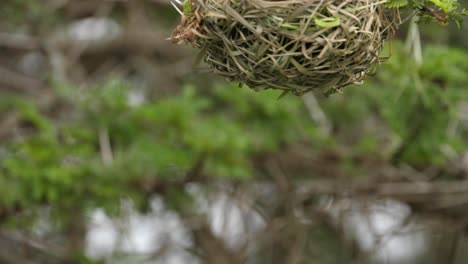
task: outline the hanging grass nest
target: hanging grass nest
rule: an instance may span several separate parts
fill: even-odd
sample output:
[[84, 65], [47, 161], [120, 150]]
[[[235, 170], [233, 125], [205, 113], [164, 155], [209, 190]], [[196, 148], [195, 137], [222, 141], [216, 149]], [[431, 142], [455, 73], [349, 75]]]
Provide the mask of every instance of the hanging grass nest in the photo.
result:
[[385, 0], [287, 0], [282, 1], [246, 0], [186, 0], [181, 4], [182, 22], [172, 35], [172, 40], [179, 43], [188, 42], [201, 49], [201, 54], [205, 61], [215, 73], [224, 76], [227, 80], [240, 82], [256, 90], [278, 89], [298, 95], [318, 89], [327, 94], [333, 93], [348, 85], [361, 82], [369, 72], [373, 70], [381, 60], [379, 56], [383, 46], [383, 41], [393, 35], [399, 20], [399, 16], [396, 9], [388, 9], [384, 7]]

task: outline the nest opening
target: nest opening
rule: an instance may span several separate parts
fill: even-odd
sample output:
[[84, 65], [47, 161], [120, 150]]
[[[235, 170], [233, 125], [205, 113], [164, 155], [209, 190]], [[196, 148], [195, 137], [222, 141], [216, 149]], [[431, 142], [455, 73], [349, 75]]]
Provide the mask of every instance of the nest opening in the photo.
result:
[[380, 62], [379, 54], [382, 49], [384, 40], [394, 35], [399, 19], [398, 10], [383, 7], [384, 1], [376, 0], [282, 0], [275, 1], [253, 0], [188, 0], [181, 24], [173, 34], [172, 39], [178, 42], [189, 42], [201, 49], [204, 60], [216, 74], [223, 76], [230, 81], [236, 81], [258, 90], [273, 88], [299, 95], [318, 89], [326, 94], [331, 94], [348, 85], [361, 82]]

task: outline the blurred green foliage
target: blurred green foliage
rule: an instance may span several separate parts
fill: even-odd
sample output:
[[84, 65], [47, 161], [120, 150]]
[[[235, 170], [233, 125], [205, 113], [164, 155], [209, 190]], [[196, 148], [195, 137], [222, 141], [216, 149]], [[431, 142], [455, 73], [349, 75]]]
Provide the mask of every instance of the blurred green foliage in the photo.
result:
[[[26, 138], [22, 138], [8, 144], [5, 157], [0, 164], [2, 174], [0, 188], [4, 196], [0, 206], [8, 207], [14, 204], [30, 208], [46, 203], [62, 206], [70, 206], [82, 196], [83, 207], [113, 205], [116, 198], [141, 194], [139, 189], [132, 189], [131, 182], [149, 177], [156, 177], [169, 180], [186, 175], [199, 159], [205, 159], [205, 173], [210, 176], [242, 179], [253, 175], [249, 157], [256, 153], [275, 151], [283, 144], [311, 136], [320, 136], [310, 122], [297, 98], [288, 98], [278, 102], [276, 92], [265, 92], [260, 96], [245, 89], [218, 86], [208, 95], [199, 95], [194, 87], [187, 86], [179, 95], [133, 106], [128, 102], [129, 84], [115, 78], [84, 93], [74, 87], [59, 85], [60, 92], [78, 115], [61, 122], [54, 122], [41, 114], [33, 104], [22, 100], [7, 100], [9, 105], [13, 105], [24, 120], [30, 123], [38, 132]], [[109, 132], [114, 158], [113, 164], [105, 166], [100, 159], [99, 134], [103, 129]]]
[[9, 27], [14, 28], [22, 27], [25, 23], [29, 23], [35, 27], [34, 30], [41, 26], [49, 26], [55, 24], [60, 21], [60, 13], [55, 13], [46, 5], [43, 2], [35, 0], [7, 0], [2, 2], [0, 9], [0, 15], [2, 19], [6, 20]]
[[[417, 65], [401, 45], [397, 45], [395, 55], [379, 69], [376, 78], [369, 79], [364, 86], [348, 89], [343, 96], [332, 98], [329, 102], [325, 101], [325, 106], [338, 127], [351, 126], [359, 122], [363, 122], [375, 111], [390, 131], [395, 144], [402, 146], [398, 159], [403, 162], [422, 165], [435, 164], [442, 165], [446, 162], [448, 157], [443, 150], [449, 148], [457, 152], [466, 148], [466, 129], [463, 125], [455, 127], [454, 131], [450, 131], [451, 124], [455, 124], [459, 118], [460, 104], [467, 100], [466, 90], [468, 83], [468, 56], [466, 52], [458, 49], [439, 46], [427, 46], [424, 52], [424, 61], [423, 65]], [[367, 142], [375, 142], [379, 134], [372, 130], [361, 139]], [[377, 148], [372, 151], [379, 152]], [[373, 144], [376, 148], [380, 146]]]
[[[207, 92], [198, 92], [198, 88], [187, 85], [179, 95], [133, 105], [128, 100], [133, 85], [122, 80], [113, 79], [85, 90], [65, 84], [56, 85], [59, 93], [73, 109], [67, 118], [59, 121], [50, 119], [38, 111], [33, 103], [19, 98], [4, 98], [0, 107], [14, 108], [25, 122], [29, 122], [36, 132], [6, 144], [0, 167], [0, 191], [2, 195], [0, 207], [18, 206], [32, 208], [48, 203], [62, 207], [73, 206], [79, 199], [83, 207], [103, 207], [111, 209], [116, 198], [127, 197], [141, 199], [142, 191], [130, 183], [155, 178], [163, 180], [183, 179], [201, 158], [205, 161], [203, 174], [216, 178], [244, 179], [258, 175], [250, 161], [254, 154], [276, 152], [283, 146], [297, 142], [309, 142], [311, 150], [348, 148], [360, 155], [382, 155], [381, 135], [374, 125], [366, 128], [365, 123], [371, 117], [378, 118], [396, 147], [386, 154], [385, 159], [391, 160], [393, 155], [398, 155], [398, 161], [416, 165], [443, 165], [450, 158], [446, 154], [447, 147], [458, 153], [467, 147], [466, 129], [459, 125], [455, 131], [450, 130], [451, 124], [456, 121], [460, 103], [468, 99], [465, 89], [468, 84], [468, 55], [464, 51], [445, 47], [429, 46], [425, 49], [423, 65], [417, 66], [400, 45], [396, 45], [395, 56], [381, 67], [376, 77], [368, 80], [364, 86], [347, 88], [344, 94], [321, 100], [325, 112], [338, 134], [351, 136], [353, 126], [360, 128], [355, 145], [349, 145], [337, 135], [325, 135], [310, 118], [300, 98], [291, 96], [277, 100], [279, 94], [273, 91], [256, 93], [249, 90], [220, 84]], [[114, 157], [112, 164], [105, 165], [101, 159], [99, 135], [103, 131], [108, 131]], [[349, 164], [343, 168], [349, 170]]]

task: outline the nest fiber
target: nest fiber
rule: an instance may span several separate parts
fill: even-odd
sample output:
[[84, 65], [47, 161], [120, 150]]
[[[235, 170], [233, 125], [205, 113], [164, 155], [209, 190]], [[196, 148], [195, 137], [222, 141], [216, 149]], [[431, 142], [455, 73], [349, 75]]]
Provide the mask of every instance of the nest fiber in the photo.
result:
[[395, 9], [388, 9], [383, 6], [386, 1], [376, 0], [300, 0], [278, 1], [248, 0], [189, 0], [185, 3], [182, 23], [173, 34], [172, 39], [178, 42], [189, 42], [200, 48], [205, 61], [215, 73], [223, 76], [230, 81], [237, 81], [256, 90], [269, 89], [279, 89], [299, 95], [317, 89], [327, 94], [333, 93], [350, 84], [361, 82], [370, 71], [380, 62], [379, 55], [385, 39], [393, 35], [397, 24], [398, 16]]

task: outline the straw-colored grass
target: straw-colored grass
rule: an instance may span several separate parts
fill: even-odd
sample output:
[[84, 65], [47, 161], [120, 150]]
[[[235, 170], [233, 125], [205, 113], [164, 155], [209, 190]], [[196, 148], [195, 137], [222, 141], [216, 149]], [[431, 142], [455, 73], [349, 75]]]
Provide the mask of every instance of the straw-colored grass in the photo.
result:
[[275, 1], [253, 0], [191, 0], [191, 8], [186, 8], [183, 22], [173, 34], [174, 40], [190, 42], [200, 48], [205, 61], [215, 73], [223, 76], [230, 81], [237, 81], [257, 90], [268, 89], [279, 89], [298, 95], [317, 89], [326, 94], [331, 94], [350, 84], [361, 82], [380, 62], [379, 56], [384, 41], [393, 35], [397, 25], [398, 15], [396, 10], [383, 8], [384, 0], [293, 0]]

